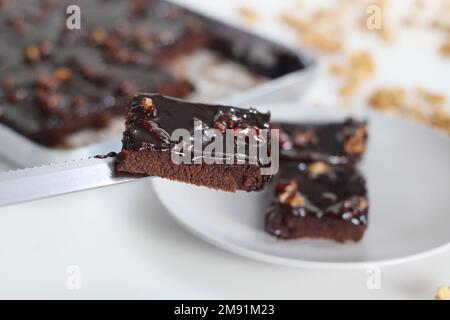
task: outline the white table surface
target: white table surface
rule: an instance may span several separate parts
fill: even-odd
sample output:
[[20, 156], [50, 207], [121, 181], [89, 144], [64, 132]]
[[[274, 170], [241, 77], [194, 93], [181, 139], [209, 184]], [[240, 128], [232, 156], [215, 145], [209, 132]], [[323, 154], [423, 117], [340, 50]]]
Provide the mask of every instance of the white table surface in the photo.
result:
[[[450, 251], [432, 257], [404, 264], [381, 268], [381, 289], [371, 291], [366, 284], [368, 276], [366, 269], [346, 270], [318, 270], [283, 267], [250, 260], [226, 252], [200, 240], [180, 227], [173, 221], [155, 196], [147, 179], [137, 182], [67, 195], [8, 207], [0, 209], [0, 298], [164, 298], [287, 299], [346, 298], [367, 299], [431, 299], [439, 285], [450, 284]], [[194, 6], [202, 6], [206, 11], [240, 23], [231, 5], [238, 1], [197, 1], [191, 1]], [[450, 85], [448, 81], [449, 67], [444, 66], [431, 73], [424, 72], [425, 83], [438, 88]], [[325, 96], [324, 103], [338, 102], [322, 92], [329, 92], [328, 81], [319, 76], [304, 104]], [[81, 286], [79, 290], [70, 290], [67, 286], [67, 268], [72, 265], [78, 266], [81, 273]], [[262, 10], [270, 11], [274, 4], [269, 1], [247, 1]], [[288, 42], [290, 37], [283, 32], [281, 38]], [[0, 163], [0, 170], [9, 168], [8, 164]], [[435, 80], [447, 75], [447, 82]], [[261, 28], [269, 28], [264, 24]]]

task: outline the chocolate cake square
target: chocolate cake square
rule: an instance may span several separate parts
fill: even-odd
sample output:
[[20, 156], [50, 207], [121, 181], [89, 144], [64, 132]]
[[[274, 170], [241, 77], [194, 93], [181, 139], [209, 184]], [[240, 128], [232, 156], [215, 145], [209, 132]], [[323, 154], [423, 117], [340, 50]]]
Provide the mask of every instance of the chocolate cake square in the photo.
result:
[[367, 192], [364, 179], [354, 166], [340, 165], [334, 166], [322, 161], [308, 163], [284, 162], [280, 164], [280, 172], [275, 179], [275, 197], [268, 210], [266, 218], [266, 231], [281, 239], [314, 238], [330, 239], [338, 242], [359, 241], [363, 236], [368, 224], [368, 203]]
[[[235, 135], [248, 134], [248, 139], [253, 138], [270, 146], [270, 135], [266, 136], [262, 142], [261, 133], [262, 129], [270, 130], [270, 114], [259, 113], [254, 109], [243, 109], [226, 106], [191, 103], [155, 94], [142, 94], [134, 97], [131, 102], [123, 139], [123, 148], [119, 155], [116, 168], [118, 172], [156, 176], [221, 190], [233, 192], [237, 190], [252, 191], [261, 190], [270, 180], [272, 176], [262, 173], [267, 164], [262, 163], [252, 157], [250, 152], [251, 144], [250, 140], [239, 140]], [[217, 142], [217, 149], [207, 155], [203, 153], [196, 153], [195, 141], [199, 141], [198, 145], [204, 150], [212, 141]], [[178, 128], [189, 134], [188, 139], [179, 142], [171, 138]], [[188, 161], [178, 162], [174, 160], [173, 155], [182, 157], [187, 156]], [[176, 149], [180, 142], [186, 143], [190, 144], [182, 149]], [[232, 137], [230, 150], [227, 140]], [[201, 136], [199, 140], [195, 138], [199, 131]], [[194, 140], [194, 146], [189, 143]]]

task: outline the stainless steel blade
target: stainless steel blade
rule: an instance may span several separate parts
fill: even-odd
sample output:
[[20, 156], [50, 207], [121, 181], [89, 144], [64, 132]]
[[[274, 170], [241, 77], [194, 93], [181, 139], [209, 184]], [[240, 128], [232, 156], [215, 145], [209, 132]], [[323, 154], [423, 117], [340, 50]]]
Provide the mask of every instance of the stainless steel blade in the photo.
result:
[[114, 158], [99, 159], [93, 158], [89, 159], [45, 166], [0, 173], [0, 206], [8, 205], [41, 198], [58, 195], [89, 189], [135, 180], [135, 177], [125, 176], [118, 176], [114, 174]]

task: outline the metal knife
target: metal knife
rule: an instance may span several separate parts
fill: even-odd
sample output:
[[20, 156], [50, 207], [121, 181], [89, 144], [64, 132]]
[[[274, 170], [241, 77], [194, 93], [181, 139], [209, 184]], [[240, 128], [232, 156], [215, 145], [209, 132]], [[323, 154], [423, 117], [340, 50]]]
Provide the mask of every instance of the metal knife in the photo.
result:
[[103, 159], [93, 158], [77, 161], [73, 161], [57, 164], [5, 172], [0, 172], [0, 207], [32, 200], [100, 187], [110, 185], [132, 181], [138, 179], [138, 177], [132, 176], [123, 176], [115, 174], [114, 165], [115, 158], [110, 157]]

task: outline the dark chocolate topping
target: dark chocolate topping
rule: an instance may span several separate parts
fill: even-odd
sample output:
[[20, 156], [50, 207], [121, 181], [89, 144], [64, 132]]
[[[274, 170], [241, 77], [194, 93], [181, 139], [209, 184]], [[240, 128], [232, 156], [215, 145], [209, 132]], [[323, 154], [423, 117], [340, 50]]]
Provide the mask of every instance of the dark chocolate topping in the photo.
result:
[[[313, 215], [318, 218], [322, 218], [339, 219], [357, 225], [363, 225], [367, 224], [368, 205], [367, 198], [367, 192], [364, 179], [357, 169], [351, 166], [331, 166], [321, 162], [316, 162], [308, 165], [291, 162], [283, 162], [280, 167], [280, 172], [275, 183], [276, 199], [269, 211], [281, 215], [292, 215], [300, 217], [307, 215]], [[296, 203], [293, 201], [295, 194], [303, 198], [302, 201]]]
[[[134, 97], [131, 101], [127, 123], [127, 128], [124, 134], [123, 145], [124, 149], [133, 150], [139, 150], [143, 149], [167, 151], [172, 149], [173, 144], [170, 140], [171, 133], [177, 129], [187, 129], [192, 135], [194, 131], [194, 121], [201, 121], [203, 130], [217, 127], [217, 123], [224, 123], [228, 129], [239, 129], [242, 124], [261, 129], [269, 128], [270, 113], [263, 114], [258, 112], [254, 109], [243, 109], [219, 105], [210, 105], [198, 103], [192, 103], [155, 94], [142, 94]], [[149, 98], [153, 108], [145, 108], [144, 105]]]
[[345, 121], [340, 123], [322, 124], [314, 124], [316, 123], [304, 124], [276, 123], [271, 127], [280, 129], [280, 138], [281, 158], [285, 160], [291, 160], [299, 162], [325, 161], [331, 164], [349, 164], [357, 162], [363, 154], [367, 137], [366, 129], [367, 123], [364, 121], [358, 121], [350, 118]]

